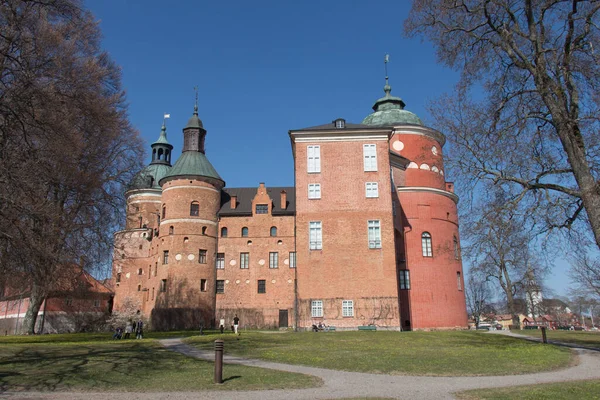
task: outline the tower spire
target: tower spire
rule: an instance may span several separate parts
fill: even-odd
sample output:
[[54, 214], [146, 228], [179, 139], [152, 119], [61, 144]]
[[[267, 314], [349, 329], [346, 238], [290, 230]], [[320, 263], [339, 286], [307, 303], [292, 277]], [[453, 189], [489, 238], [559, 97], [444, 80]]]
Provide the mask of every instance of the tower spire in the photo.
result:
[[195, 100], [194, 111], [194, 115], [198, 116], [198, 85], [194, 86], [195, 94]]
[[389, 80], [387, 68], [387, 64], [389, 63], [389, 54], [385, 54], [384, 59], [385, 77], [385, 81], [384, 92], [386, 93], [386, 97], [390, 96], [391, 94], [391, 87], [389, 84]]

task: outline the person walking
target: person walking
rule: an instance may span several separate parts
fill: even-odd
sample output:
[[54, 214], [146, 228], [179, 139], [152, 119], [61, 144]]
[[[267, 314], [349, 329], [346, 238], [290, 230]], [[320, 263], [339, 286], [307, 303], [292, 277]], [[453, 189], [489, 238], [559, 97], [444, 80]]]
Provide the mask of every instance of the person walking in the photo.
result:
[[236, 314], [233, 320], [234, 332], [237, 335], [239, 335], [238, 328], [240, 319], [239, 318]]
[[143, 322], [141, 319], [137, 322], [136, 327], [136, 339], [143, 339]]

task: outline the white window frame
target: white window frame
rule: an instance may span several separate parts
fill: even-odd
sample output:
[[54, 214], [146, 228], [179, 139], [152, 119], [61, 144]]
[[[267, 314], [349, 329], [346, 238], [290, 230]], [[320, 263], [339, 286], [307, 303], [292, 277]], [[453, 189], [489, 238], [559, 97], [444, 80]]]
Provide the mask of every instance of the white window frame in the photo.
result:
[[410, 271], [408, 270], [400, 270], [399, 273], [399, 285], [401, 290], [410, 290]]
[[217, 253], [216, 262], [216, 269], [225, 269], [225, 253]]
[[240, 252], [240, 269], [249, 269], [249, 252]]
[[369, 249], [381, 249], [381, 233], [380, 220], [368, 220], [368, 233]]
[[320, 145], [307, 145], [307, 173], [321, 173], [320, 152]]
[[311, 183], [313, 184], [308, 184], [308, 199], [320, 199], [321, 197], [321, 187], [320, 183]]
[[354, 317], [354, 309], [353, 300], [343, 300], [342, 303], [342, 316], [345, 317]]
[[367, 182], [365, 183], [366, 193], [366, 197], [369, 198], [378, 198], [378, 182]]
[[321, 300], [312, 300], [311, 303], [311, 317], [316, 318], [322, 318], [323, 316], [323, 301]]
[[366, 172], [373, 171], [377, 171], [377, 159], [376, 144], [363, 144], [363, 148], [364, 170]]
[[432, 235], [428, 232], [423, 232], [421, 236], [422, 242], [422, 256], [425, 257], [433, 257], [432, 252]]
[[278, 252], [270, 252], [269, 255], [269, 268], [272, 269], [277, 269], [278, 267]]
[[309, 221], [309, 246], [310, 250], [322, 250], [322, 221]]

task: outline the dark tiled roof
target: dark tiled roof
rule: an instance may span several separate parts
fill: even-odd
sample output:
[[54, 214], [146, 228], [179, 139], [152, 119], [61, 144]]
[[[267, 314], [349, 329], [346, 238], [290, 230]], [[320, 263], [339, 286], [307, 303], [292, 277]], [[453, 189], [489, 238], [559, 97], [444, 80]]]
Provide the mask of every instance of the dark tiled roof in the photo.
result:
[[379, 130], [387, 127], [385, 126], [374, 126], [363, 124], [358, 124], [350, 123], [346, 122], [345, 128], [336, 128], [334, 122], [331, 123], [300, 129], [291, 130], [291, 132], [300, 131], [314, 131], [333, 130], [337, 130], [341, 132], [345, 130]]
[[[252, 215], [252, 201], [257, 193], [258, 187], [251, 188], [225, 188], [221, 193], [221, 207], [219, 212], [219, 216], [248, 216]], [[283, 215], [295, 215], [295, 187], [267, 187], [267, 192], [273, 203], [272, 215], [276, 216]], [[287, 209], [281, 209], [281, 196], [280, 194], [283, 189], [287, 194]], [[231, 196], [237, 196], [237, 205], [235, 209], [231, 209]]]

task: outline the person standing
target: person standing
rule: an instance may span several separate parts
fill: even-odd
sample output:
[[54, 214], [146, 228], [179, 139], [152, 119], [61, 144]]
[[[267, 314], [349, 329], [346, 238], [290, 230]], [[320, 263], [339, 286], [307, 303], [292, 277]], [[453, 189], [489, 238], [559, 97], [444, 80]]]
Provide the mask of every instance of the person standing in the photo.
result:
[[224, 330], [225, 318], [222, 317], [220, 320], [219, 325], [220, 333], [223, 334]]
[[238, 330], [239, 323], [240, 319], [238, 318], [237, 314], [236, 314], [233, 320], [234, 332], [237, 335], [239, 335]]
[[129, 339], [131, 334], [133, 331], [132, 321], [130, 320], [129, 320], [126, 325], [125, 330], [125, 334], [124, 339]]
[[136, 327], [136, 339], [143, 339], [143, 323], [141, 319], [137, 322]]

